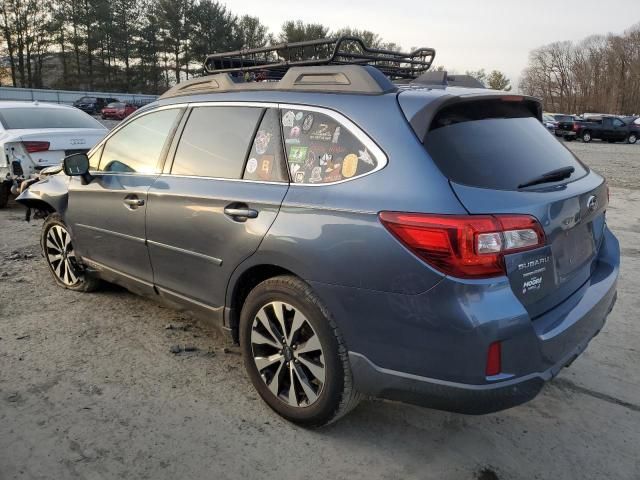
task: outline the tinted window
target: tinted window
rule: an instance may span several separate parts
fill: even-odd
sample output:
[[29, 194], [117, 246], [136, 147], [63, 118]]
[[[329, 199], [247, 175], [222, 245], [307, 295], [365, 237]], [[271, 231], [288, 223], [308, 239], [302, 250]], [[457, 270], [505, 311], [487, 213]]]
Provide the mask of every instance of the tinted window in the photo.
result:
[[180, 110], [175, 108], [160, 111], [141, 116], [126, 125], [105, 142], [101, 159], [99, 169], [106, 172], [153, 173], [158, 172], [158, 162], [165, 143], [178, 117]]
[[32, 108], [12, 108], [0, 109], [0, 119], [5, 129], [76, 128], [104, 128], [99, 122], [83, 112], [77, 109], [36, 107]]
[[614, 126], [617, 127], [621, 127], [625, 125], [625, 123], [618, 119], [614, 119], [613, 122]]
[[329, 183], [351, 178], [365, 174], [373, 170], [377, 165], [377, 160], [373, 155], [345, 126], [340, 124], [330, 116], [301, 109], [301, 110], [283, 110], [281, 121], [284, 134], [287, 158], [292, 180], [296, 183]]
[[237, 179], [241, 177], [244, 162], [250, 146], [256, 126], [263, 111], [261, 108], [241, 107], [214, 107], [195, 107], [190, 115], [177, 148], [171, 172], [175, 174]]
[[510, 102], [480, 101], [467, 104], [461, 104], [444, 109], [437, 114], [424, 140], [425, 147], [444, 175], [455, 182], [467, 185], [495, 189], [517, 189], [519, 185], [558, 168], [573, 166], [575, 170], [569, 180], [573, 180], [586, 174], [585, 168], [563, 145], [550, 135], [533, 114], [524, 104], [514, 104]]
[[97, 99], [94, 97], [83, 97], [79, 99], [78, 102], [88, 103], [92, 103], [96, 101]]
[[277, 109], [269, 109], [266, 112], [255, 135], [249, 156], [246, 163], [243, 178], [251, 180], [284, 182], [288, 181], [288, 174], [286, 168], [282, 149], [281, 132], [279, 125], [279, 115]]

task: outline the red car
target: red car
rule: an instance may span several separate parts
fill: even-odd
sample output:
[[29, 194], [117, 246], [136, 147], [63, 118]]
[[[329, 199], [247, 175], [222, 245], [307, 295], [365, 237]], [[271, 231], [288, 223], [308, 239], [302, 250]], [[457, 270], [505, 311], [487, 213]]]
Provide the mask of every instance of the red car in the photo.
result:
[[114, 102], [109, 104], [101, 110], [101, 119], [117, 119], [122, 120], [128, 116], [136, 110], [137, 110], [137, 107], [131, 104], [120, 102]]

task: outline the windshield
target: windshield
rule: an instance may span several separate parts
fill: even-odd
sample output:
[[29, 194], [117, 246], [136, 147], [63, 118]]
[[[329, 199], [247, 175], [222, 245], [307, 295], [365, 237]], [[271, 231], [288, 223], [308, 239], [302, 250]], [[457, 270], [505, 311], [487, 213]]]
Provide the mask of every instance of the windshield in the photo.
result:
[[107, 106], [107, 108], [123, 108], [126, 106], [122, 103], [118, 102], [112, 102], [114, 103], [109, 103]]
[[5, 129], [37, 129], [41, 128], [45, 129], [58, 128], [103, 128], [100, 123], [81, 111], [76, 109], [50, 108], [37, 107], [33, 108], [14, 108], [0, 109], [0, 121]]
[[527, 107], [521, 104], [508, 105], [507, 102], [479, 101], [471, 104], [459, 104], [445, 109], [437, 114], [424, 140], [425, 147], [443, 174], [456, 183], [490, 189], [515, 190], [522, 184], [551, 171], [566, 167], [574, 167], [574, 173], [565, 181], [572, 181], [585, 175], [587, 171], [571, 152], [553, 137]]
[[77, 101], [77, 102], [90, 103], [96, 102], [97, 99], [94, 97], [83, 97], [78, 100]]

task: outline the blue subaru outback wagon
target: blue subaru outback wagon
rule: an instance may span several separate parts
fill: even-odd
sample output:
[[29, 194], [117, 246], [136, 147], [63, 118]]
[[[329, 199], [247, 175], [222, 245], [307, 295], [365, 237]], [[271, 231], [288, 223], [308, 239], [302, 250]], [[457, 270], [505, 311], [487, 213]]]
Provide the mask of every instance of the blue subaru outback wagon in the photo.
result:
[[620, 248], [604, 219], [608, 201], [608, 185], [544, 129], [539, 99], [465, 85], [443, 72], [412, 74], [412, 62], [397, 68], [396, 84], [388, 59], [379, 66], [336, 63], [286, 68], [276, 80], [262, 61], [251, 78], [238, 77], [232, 70], [179, 83], [154, 103], [137, 111], [88, 153], [66, 157], [63, 171], [29, 187], [18, 200], [47, 214], [41, 237], [42, 251], [57, 285], [77, 291], [93, 291], [101, 280], [119, 283], [135, 292], [163, 300], [216, 322], [239, 342], [249, 378], [265, 402], [285, 419], [313, 427], [334, 421], [354, 407], [362, 396], [374, 396], [467, 414], [495, 412], [530, 400], [565, 366], [571, 363], [602, 328], [615, 302]]

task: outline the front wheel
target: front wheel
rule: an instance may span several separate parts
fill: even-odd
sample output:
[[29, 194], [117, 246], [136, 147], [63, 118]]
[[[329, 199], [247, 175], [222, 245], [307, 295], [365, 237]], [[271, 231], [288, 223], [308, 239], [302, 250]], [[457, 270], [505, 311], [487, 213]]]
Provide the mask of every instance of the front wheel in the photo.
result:
[[333, 422], [356, 406], [360, 398], [353, 386], [347, 351], [336, 326], [328, 312], [308, 284], [294, 276], [281, 276], [266, 280], [253, 289], [243, 305], [240, 322], [240, 342], [246, 369], [255, 388], [266, 403], [275, 411], [288, 420], [305, 426], [316, 427]]
[[44, 221], [41, 237], [41, 248], [48, 265], [49, 269], [57, 285], [70, 290], [86, 292], [94, 290], [99, 286], [99, 280], [86, 274], [80, 260], [76, 256], [70, 231], [59, 214], [53, 213]]
[[637, 135], [635, 134], [630, 134], [627, 140], [629, 144], [635, 144], [637, 141]]
[[582, 141], [586, 143], [587, 143], [591, 142], [592, 138], [591, 132], [587, 131], [582, 134]]

